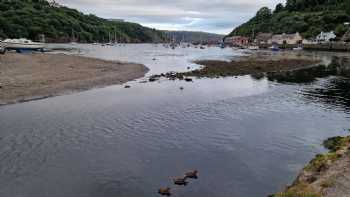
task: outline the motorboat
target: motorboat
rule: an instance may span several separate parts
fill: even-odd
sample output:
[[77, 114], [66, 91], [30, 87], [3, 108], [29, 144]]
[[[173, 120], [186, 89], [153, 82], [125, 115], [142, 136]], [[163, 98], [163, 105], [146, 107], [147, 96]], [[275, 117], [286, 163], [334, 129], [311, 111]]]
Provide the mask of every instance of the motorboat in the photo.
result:
[[45, 45], [44, 43], [34, 42], [30, 40], [23, 38], [19, 38], [21, 39], [5, 39], [5, 40], [1, 42], [1, 46], [5, 48], [7, 50], [14, 50], [18, 51], [27, 50], [38, 50], [43, 51], [45, 47]]

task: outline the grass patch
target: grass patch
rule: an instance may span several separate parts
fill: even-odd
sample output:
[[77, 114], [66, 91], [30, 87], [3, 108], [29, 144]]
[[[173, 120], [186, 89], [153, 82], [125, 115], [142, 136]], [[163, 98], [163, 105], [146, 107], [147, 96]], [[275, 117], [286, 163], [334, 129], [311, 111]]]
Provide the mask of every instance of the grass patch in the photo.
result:
[[284, 192], [274, 195], [274, 197], [320, 197], [322, 196], [318, 193], [312, 190], [313, 189], [309, 187], [308, 184], [302, 183], [298, 183], [300, 184], [295, 185], [287, 190], [288, 191]]
[[323, 188], [329, 188], [334, 186], [335, 184], [335, 179], [331, 178], [330, 179], [323, 181], [320, 186]]
[[333, 152], [335, 152], [341, 149], [345, 146], [350, 142], [350, 137], [342, 137], [339, 136], [335, 137], [329, 138], [323, 142], [324, 147], [328, 149]]

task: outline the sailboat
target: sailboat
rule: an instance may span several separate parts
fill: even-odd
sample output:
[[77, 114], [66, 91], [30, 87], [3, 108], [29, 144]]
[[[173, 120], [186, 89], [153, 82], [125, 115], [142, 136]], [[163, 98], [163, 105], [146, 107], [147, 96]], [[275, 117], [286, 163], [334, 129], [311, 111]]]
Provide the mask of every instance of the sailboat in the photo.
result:
[[205, 47], [203, 45], [202, 39], [202, 35], [200, 35], [200, 49], [205, 49]]
[[253, 44], [249, 46], [248, 47], [249, 50], [258, 50], [261, 48], [256, 44], [254, 44], [255, 32], [255, 26], [252, 31], [253, 31], [252, 34], [251, 40], [253, 41]]
[[72, 35], [70, 44], [72, 45], [76, 45], [77, 44], [76, 40], [77, 40], [75, 37], [75, 33], [73, 27], [72, 29], [72, 33], [71, 37]]

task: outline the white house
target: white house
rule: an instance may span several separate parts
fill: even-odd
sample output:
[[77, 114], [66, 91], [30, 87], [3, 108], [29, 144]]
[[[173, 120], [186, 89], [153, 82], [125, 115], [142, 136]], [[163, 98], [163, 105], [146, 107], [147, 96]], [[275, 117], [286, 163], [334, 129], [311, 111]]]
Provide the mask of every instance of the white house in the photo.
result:
[[316, 41], [319, 42], [328, 42], [337, 37], [334, 32], [335, 31], [330, 31], [332, 32], [322, 32], [316, 37]]

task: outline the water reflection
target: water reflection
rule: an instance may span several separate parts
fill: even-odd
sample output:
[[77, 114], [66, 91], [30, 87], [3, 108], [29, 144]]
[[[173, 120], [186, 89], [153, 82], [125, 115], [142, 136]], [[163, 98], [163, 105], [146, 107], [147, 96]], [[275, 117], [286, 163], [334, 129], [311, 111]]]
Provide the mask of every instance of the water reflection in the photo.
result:
[[320, 66], [303, 69], [298, 70], [294, 71], [284, 72], [269, 73], [267, 74], [267, 78], [271, 81], [275, 81], [281, 83], [309, 83], [313, 82], [318, 78], [324, 78], [330, 76], [340, 76], [349, 77], [350, 75], [350, 59], [347, 57], [341, 57], [333, 56], [331, 59], [331, 63], [328, 65], [320, 65]]
[[275, 81], [281, 83], [301, 83], [306, 84], [314, 82], [318, 79], [330, 77], [329, 79], [321, 83], [317, 87], [307, 88], [303, 89], [301, 93], [308, 101], [317, 102], [326, 104], [330, 107], [338, 107], [345, 108], [345, 111], [350, 111], [350, 79], [349, 81], [350, 73], [350, 57], [344, 57], [332, 56], [330, 65], [323, 65], [315, 67], [299, 70], [283, 73], [271, 73], [267, 74], [267, 78], [271, 81]]

